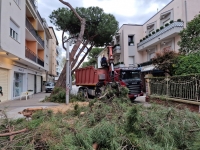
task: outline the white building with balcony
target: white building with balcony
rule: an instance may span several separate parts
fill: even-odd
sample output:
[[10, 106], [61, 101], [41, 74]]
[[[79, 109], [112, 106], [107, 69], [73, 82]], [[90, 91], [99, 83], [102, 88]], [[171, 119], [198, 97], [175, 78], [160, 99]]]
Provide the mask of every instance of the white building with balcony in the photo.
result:
[[34, 91], [34, 93], [42, 92], [42, 80], [43, 82], [42, 74], [46, 74], [49, 69], [49, 62], [48, 58], [49, 52], [47, 45], [48, 41], [51, 37], [48, 27], [44, 21], [41, 17], [37, 9], [36, 2], [35, 0], [0, 0], [0, 85], [3, 90], [3, 96], [0, 96], [0, 101], [2, 102], [8, 100], [18, 99], [21, 93], [30, 90]]
[[[163, 8], [142, 25], [132, 24], [125, 24], [121, 26], [121, 27], [115, 36], [112, 42], [115, 47], [113, 51], [115, 63], [123, 62], [127, 67], [132, 64], [136, 64], [142, 68], [143, 78], [146, 73], [150, 72], [154, 75], [159, 75], [158, 70], [155, 70], [155, 67], [152, 65], [151, 60], [155, 55], [156, 52], [166, 49], [178, 51], [179, 47], [177, 43], [181, 40], [179, 34], [181, 30], [186, 27], [187, 23], [193, 19], [195, 15], [199, 14], [200, 10], [200, 0], [173, 0]], [[118, 49], [117, 46], [121, 46]]]

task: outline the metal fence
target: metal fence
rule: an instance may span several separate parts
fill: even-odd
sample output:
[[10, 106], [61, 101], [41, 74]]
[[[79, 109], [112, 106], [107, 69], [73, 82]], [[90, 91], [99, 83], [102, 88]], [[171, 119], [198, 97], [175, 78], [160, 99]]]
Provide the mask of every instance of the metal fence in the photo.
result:
[[200, 101], [200, 75], [189, 75], [187, 76], [180, 76], [161, 78], [149, 78], [149, 80], [150, 94], [153, 95], [164, 96], [172, 98], [187, 100], [194, 101]]

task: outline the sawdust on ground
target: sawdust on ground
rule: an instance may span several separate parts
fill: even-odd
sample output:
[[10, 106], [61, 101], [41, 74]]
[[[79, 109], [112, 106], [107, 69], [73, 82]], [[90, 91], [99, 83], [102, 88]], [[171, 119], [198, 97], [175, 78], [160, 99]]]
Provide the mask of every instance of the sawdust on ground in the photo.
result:
[[68, 105], [66, 104], [64, 104], [57, 106], [46, 108], [49, 110], [51, 110], [55, 113], [62, 112], [63, 113], [69, 110], [73, 110], [75, 105], [77, 104], [81, 107], [84, 107], [89, 105], [89, 102], [77, 102], [73, 103], [69, 103]]

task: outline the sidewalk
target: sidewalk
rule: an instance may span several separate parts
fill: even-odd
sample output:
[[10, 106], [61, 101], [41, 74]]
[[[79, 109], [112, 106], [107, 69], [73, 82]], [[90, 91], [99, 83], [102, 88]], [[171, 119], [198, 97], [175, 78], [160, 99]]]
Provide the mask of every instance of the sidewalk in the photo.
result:
[[50, 94], [51, 93], [47, 93], [41, 92], [43, 93], [34, 94], [33, 97], [32, 97], [26, 101], [24, 97], [22, 100], [10, 100], [6, 102], [0, 103], [0, 110], [5, 110], [8, 116], [8, 118], [12, 118], [15, 119], [23, 117], [23, 116], [24, 115], [20, 114], [17, 113], [27, 108], [41, 107], [45, 108], [48, 107], [61, 105], [59, 103], [45, 102], [39, 102], [43, 100], [44, 100], [45, 96], [49, 96]]

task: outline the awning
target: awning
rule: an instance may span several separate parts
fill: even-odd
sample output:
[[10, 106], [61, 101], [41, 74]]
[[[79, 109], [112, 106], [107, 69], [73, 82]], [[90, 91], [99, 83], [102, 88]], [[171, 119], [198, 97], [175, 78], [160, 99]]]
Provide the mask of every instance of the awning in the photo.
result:
[[147, 65], [149, 66], [145, 66], [141, 67], [141, 72], [145, 72], [154, 70], [155, 66], [153, 65]]

